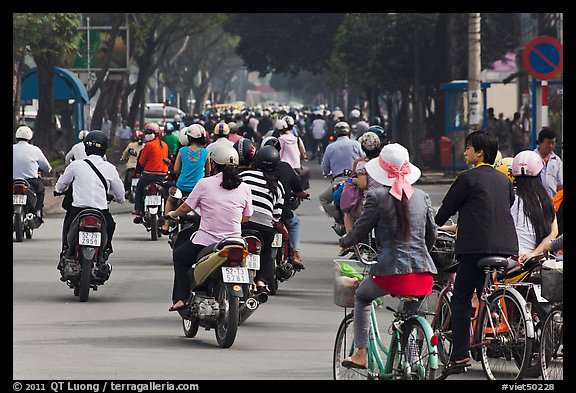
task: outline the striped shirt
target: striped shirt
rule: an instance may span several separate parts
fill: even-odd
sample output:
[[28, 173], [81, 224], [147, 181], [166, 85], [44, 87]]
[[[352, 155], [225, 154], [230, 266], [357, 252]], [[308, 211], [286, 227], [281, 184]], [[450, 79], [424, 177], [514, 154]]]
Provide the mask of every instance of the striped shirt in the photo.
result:
[[252, 204], [254, 212], [250, 219], [250, 221], [270, 227], [272, 227], [274, 222], [278, 222], [281, 216], [284, 203], [284, 189], [281, 182], [278, 182], [277, 195], [276, 198], [268, 188], [263, 172], [256, 170], [245, 170], [239, 174], [243, 181], [251, 188], [252, 196]]

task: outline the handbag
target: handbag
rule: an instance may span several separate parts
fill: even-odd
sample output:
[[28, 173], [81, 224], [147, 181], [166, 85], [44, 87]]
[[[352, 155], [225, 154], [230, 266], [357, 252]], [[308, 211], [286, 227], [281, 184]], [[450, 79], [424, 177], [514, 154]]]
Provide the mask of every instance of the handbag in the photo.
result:
[[340, 199], [340, 207], [343, 213], [349, 213], [355, 210], [359, 206], [362, 201], [363, 194], [363, 190], [359, 188], [353, 183], [352, 184], [352, 179], [348, 178], [344, 183], [344, 187]]

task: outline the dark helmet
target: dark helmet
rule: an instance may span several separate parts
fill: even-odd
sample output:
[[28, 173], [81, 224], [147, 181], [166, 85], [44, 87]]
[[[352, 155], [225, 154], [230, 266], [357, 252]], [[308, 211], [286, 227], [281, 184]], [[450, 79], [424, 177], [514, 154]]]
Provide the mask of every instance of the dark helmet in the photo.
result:
[[368, 132], [372, 132], [376, 134], [380, 139], [381, 140], [387, 139], [387, 134], [383, 127], [379, 125], [372, 125], [365, 131]]
[[255, 167], [265, 172], [274, 172], [277, 168], [280, 158], [279, 152], [272, 146], [268, 145], [260, 148], [255, 157]]
[[256, 154], [256, 145], [251, 139], [247, 138], [242, 138], [235, 142], [233, 146], [235, 150], [237, 150], [239, 157], [239, 165], [251, 165], [253, 159]]
[[348, 123], [344, 121], [342, 121], [337, 123], [334, 127], [334, 131], [335, 135], [340, 136], [346, 135], [345, 136], [351, 135], [350, 134], [350, 127]]
[[85, 149], [87, 155], [95, 154], [97, 155], [104, 156], [108, 147], [108, 139], [106, 135], [102, 132], [98, 130], [95, 130], [90, 132], [84, 137], [83, 141]]
[[279, 141], [277, 137], [272, 136], [268, 136], [263, 139], [261, 143], [261, 147], [270, 145], [275, 147], [279, 152], [281, 148], [281, 146]]

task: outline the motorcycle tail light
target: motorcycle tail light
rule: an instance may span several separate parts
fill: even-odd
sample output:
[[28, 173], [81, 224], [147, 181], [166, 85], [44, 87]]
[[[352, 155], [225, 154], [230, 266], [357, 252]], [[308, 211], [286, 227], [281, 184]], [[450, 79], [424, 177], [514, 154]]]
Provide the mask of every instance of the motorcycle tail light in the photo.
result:
[[25, 195], [29, 190], [29, 186], [25, 185], [14, 185], [13, 188], [13, 192], [14, 194]]
[[330, 141], [333, 141], [334, 139], [334, 135], [330, 135], [329, 138]]
[[218, 256], [227, 258], [229, 262], [234, 263], [240, 263], [249, 253], [249, 252], [241, 247], [230, 247], [220, 251], [218, 254]]
[[79, 223], [80, 227], [85, 228], [92, 228], [97, 230], [101, 230], [102, 223], [100, 219], [96, 217], [92, 216], [86, 216], [81, 218]]
[[248, 252], [252, 254], [259, 254], [261, 250], [262, 245], [261, 241], [257, 238], [252, 236], [249, 236], [245, 238], [247, 245]]

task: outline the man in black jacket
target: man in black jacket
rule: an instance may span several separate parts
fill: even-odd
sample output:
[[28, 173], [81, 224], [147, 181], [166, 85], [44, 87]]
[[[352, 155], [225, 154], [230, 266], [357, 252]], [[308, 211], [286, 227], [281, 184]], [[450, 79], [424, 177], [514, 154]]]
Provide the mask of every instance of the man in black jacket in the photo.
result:
[[491, 255], [507, 257], [518, 254], [518, 242], [514, 223], [510, 210], [515, 198], [513, 186], [507, 176], [492, 167], [498, 150], [497, 137], [487, 131], [474, 131], [466, 136], [464, 156], [466, 164], [475, 166], [459, 174], [445, 196], [435, 218], [436, 225], [442, 225], [452, 216], [458, 212], [457, 236], [455, 243], [455, 253], [460, 261], [457, 272], [451, 304], [452, 308], [452, 329], [453, 347], [449, 367], [456, 370], [469, 364], [469, 344], [470, 308], [474, 290], [480, 295], [485, 275], [483, 271], [475, 266], [480, 258]]

